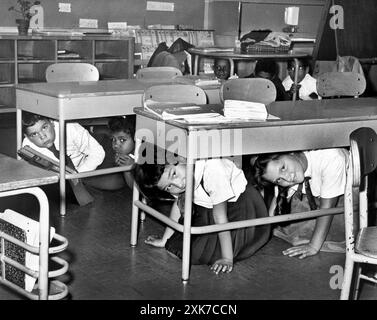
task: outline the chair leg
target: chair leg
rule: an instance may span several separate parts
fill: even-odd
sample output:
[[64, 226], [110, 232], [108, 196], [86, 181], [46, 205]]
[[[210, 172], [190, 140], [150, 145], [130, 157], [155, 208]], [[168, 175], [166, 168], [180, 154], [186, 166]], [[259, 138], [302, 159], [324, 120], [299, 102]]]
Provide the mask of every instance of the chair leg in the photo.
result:
[[343, 300], [347, 300], [349, 299], [349, 295], [352, 279], [353, 270], [354, 262], [349, 256], [346, 256], [345, 267], [343, 277], [343, 281], [342, 286], [340, 299]]
[[358, 263], [356, 264], [355, 273], [355, 284], [353, 292], [353, 299], [356, 300], [358, 299], [359, 288], [360, 282], [361, 267], [360, 263]]

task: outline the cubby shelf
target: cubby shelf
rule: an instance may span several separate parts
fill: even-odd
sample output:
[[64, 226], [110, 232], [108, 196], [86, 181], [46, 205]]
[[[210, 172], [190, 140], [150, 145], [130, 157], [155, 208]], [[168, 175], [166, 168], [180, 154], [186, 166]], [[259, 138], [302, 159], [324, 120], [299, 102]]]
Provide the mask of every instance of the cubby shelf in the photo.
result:
[[0, 34], [0, 113], [9, 112], [13, 112], [16, 110], [15, 91], [14, 86], [19, 83], [45, 82], [45, 73], [46, 69], [50, 64], [57, 63], [77, 62], [90, 63], [94, 65], [98, 68], [100, 75], [100, 80], [111, 79], [128, 79], [133, 77], [134, 69], [134, 37], [106, 36], [60, 36], [40, 35], [20, 36], [12, 34]]

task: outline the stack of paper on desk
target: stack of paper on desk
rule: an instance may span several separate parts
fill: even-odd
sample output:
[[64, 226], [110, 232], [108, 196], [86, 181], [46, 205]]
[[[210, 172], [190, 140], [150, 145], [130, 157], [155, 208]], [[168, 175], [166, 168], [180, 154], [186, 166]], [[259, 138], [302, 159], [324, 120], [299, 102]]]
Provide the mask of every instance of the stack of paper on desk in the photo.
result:
[[158, 102], [151, 100], [147, 100], [144, 104], [144, 109], [150, 112], [164, 120], [189, 119], [195, 119], [212, 118], [222, 116], [217, 112], [208, 108], [203, 107], [199, 105], [189, 104], [185, 104], [174, 102]]
[[259, 120], [266, 120], [268, 117], [268, 113], [266, 108], [264, 104], [255, 102], [236, 100], [224, 100], [224, 113], [225, 117], [230, 118], [248, 119]]

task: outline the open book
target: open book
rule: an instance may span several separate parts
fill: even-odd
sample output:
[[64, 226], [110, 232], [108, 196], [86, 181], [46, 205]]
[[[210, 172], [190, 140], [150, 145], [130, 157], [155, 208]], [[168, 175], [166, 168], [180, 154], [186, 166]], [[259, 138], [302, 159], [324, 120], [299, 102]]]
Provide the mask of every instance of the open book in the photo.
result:
[[[59, 173], [59, 163], [53, 159], [37, 151], [31, 147], [27, 145], [19, 149], [17, 153], [22, 158], [31, 164], [42, 168], [48, 170], [53, 171]], [[89, 193], [80, 179], [70, 179], [69, 182], [76, 199], [80, 206], [83, 206], [94, 201], [94, 199]], [[77, 172], [68, 166], [66, 166], [66, 174], [73, 174]]]
[[186, 120], [198, 118], [202, 119], [205, 118], [210, 118], [219, 117], [222, 115], [216, 111], [204, 106], [192, 104], [186, 104], [175, 102], [158, 102], [151, 100], [146, 100], [144, 104], [144, 109], [152, 113], [162, 119], [165, 120], [188, 119]]
[[279, 119], [279, 118], [268, 113], [265, 105], [262, 103], [238, 100], [229, 100], [224, 100], [224, 116], [227, 118], [239, 119], [252, 120], [257, 120], [264, 121], [268, 119]]

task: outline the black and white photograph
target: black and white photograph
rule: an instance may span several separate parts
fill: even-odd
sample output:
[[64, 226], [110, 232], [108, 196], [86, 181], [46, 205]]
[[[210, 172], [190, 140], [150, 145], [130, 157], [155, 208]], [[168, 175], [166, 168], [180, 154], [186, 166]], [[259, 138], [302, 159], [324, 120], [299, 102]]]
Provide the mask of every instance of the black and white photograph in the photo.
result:
[[[271, 312], [296, 307], [293, 301], [377, 300], [377, 0], [91, 0], [0, 0], [0, 301], [58, 300], [65, 303], [77, 301], [118, 301], [119, 311], [127, 309], [130, 319], [226, 318], [235, 319], [250, 315], [253, 304]], [[313, 305], [305, 305], [304, 309], [321, 310]], [[106, 307], [93, 304], [93, 310]]]

